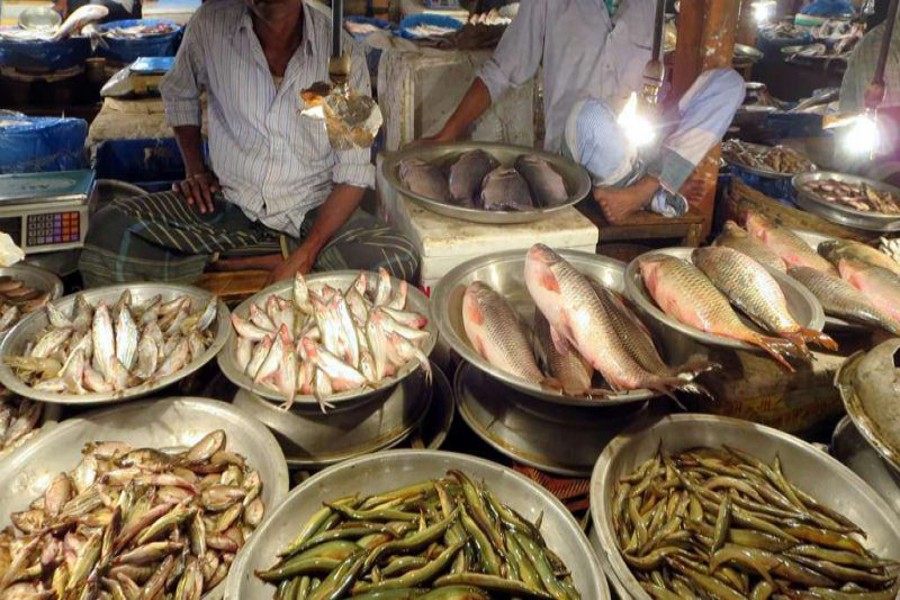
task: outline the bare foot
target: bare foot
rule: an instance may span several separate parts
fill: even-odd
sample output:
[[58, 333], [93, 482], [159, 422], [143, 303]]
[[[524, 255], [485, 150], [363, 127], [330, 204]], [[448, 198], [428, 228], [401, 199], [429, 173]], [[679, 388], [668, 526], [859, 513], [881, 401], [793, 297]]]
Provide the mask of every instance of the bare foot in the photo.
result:
[[617, 225], [623, 223], [628, 217], [641, 210], [652, 200], [653, 196], [659, 188], [659, 182], [655, 177], [645, 176], [636, 183], [630, 186], [622, 188], [595, 188], [594, 195], [606, 219], [610, 224]]

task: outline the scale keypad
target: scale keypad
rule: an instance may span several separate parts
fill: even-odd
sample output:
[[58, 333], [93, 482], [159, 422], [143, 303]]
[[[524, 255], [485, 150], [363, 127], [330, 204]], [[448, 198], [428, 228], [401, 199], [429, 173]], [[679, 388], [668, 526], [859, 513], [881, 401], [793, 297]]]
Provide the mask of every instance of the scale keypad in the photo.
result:
[[69, 212], [28, 215], [27, 220], [26, 242], [28, 246], [35, 246], [78, 242], [80, 238], [80, 222], [81, 216], [78, 211]]

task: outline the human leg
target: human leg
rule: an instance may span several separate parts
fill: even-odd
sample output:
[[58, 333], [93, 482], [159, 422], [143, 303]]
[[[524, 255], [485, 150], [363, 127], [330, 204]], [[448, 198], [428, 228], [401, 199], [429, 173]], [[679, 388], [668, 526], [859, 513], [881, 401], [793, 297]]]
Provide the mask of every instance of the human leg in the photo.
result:
[[[405, 236], [365, 211], [358, 209], [325, 246], [319, 254], [313, 267], [314, 271], [357, 270], [376, 271], [383, 267], [395, 277], [406, 280], [414, 284], [418, 285], [420, 261], [418, 253], [412, 243]], [[307, 222], [312, 223], [315, 218], [313, 214], [307, 216]]]
[[264, 251], [271, 245], [270, 251], [277, 251], [277, 238], [270, 232], [249, 221], [237, 207], [221, 200], [217, 202], [216, 211], [207, 215], [200, 215], [185, 205], [178, 196], [168, 191], [114, 202], [93, 215], [79, 265], [85, 285], [91, 287], [134, 281], [152, 281], [190, 283], [196, 281], [216, 253], [239, 249]]
[[744, 81], [734, 69], [714, 69], [703, 72], [678, 102], [675, 129], [665, 139], [657, 159], [648, 169], [648, 173], [656, 177], [665, 189], [674, 193], [680, 191], [697, 166], [713, 146], [721, 141], [745, 97]]

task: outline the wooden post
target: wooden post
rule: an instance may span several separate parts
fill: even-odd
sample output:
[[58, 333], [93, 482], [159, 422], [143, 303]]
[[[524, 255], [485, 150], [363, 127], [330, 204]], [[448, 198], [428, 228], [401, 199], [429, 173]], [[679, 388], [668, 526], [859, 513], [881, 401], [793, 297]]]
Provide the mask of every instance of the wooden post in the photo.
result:
[[678, 33], [675, 52], [673, 80], [673, 91], [676, 97], [681, 97], [695, 80], [701, 71], [702, 63], [701, 45], [703, 37], [706, 0], [693, 0], [682, 3], [677, 20], [677, 29]]
[[753, 0], [742, 0], [740, 6], [739, 21], [737, 35], [737, 43], [754, 47], [756, 42], [756, 22], [752, 8]]

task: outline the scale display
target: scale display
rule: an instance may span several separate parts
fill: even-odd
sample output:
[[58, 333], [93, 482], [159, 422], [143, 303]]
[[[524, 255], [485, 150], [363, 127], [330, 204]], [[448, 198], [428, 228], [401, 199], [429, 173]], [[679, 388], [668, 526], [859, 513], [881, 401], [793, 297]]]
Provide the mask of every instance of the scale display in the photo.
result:
[[0, 176], [0, 229], [10, 235], [27, 254], [82, 248], [87, 231], [90, 198], [94, 188], [94, 172], [89, 170], [48, 173], [18, 174]]

